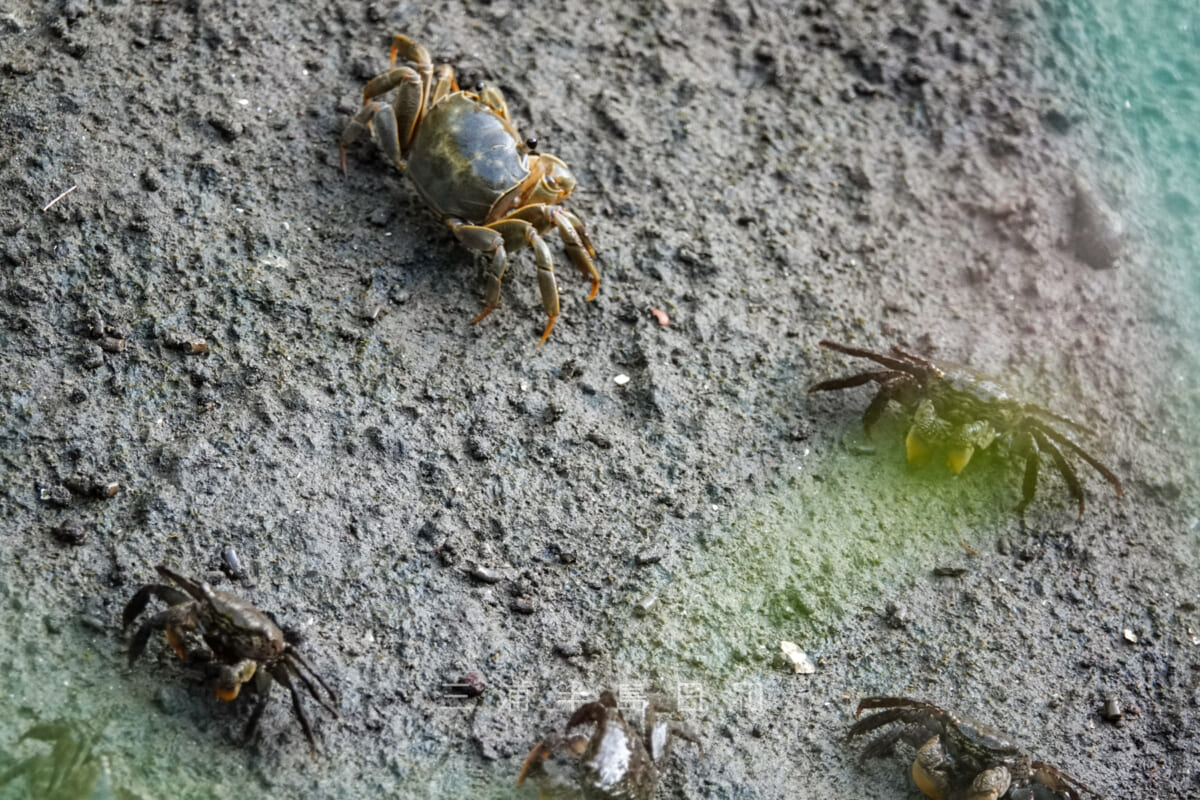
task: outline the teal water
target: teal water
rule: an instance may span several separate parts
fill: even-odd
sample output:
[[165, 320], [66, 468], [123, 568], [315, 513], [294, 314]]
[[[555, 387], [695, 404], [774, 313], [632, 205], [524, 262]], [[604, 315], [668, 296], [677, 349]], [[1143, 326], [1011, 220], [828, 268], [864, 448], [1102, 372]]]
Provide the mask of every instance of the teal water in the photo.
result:
[[1200, 270], [1195, 267], [1200, 249], [1200, 101], [1200, 5], [1192, 0], [1058, 0], [1046, 6], [1051, 46], [1041, 65], [1047, 78], [1067, 82], [1065, 94], [1083, 98], [1089, 127], [1101, 132], [1098, 157], [1128, 192], [1128, 211], [1144, 224], [1153, 250], [1179, 267], [1179, 274], [1193, 296], [1200, 295]]

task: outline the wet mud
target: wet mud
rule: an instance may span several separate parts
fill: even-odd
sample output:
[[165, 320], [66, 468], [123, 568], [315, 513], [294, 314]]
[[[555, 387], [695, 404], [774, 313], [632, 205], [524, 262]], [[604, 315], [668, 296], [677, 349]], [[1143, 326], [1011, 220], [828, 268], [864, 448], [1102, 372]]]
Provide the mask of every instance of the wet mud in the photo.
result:
[[[904, 751], [865, 762], [844, 738], [860, 696], [903, 694], [932, 700], [1006, 729], [1025, 747], [1107, 796], [1194, 797], [1199, 791], [1196, 327], [1178, 287], [1186, 267], [1163, 260], [1145, 238], [1118, 164], [1090, 154], [1121, 151], [1049, 61], [1042, 4], [555, 2], [466, 4], [68, 0], [4, 6], [0, 19], [0, 617], [0, 769], [35, 750], [12, 743], [34, 723], [73, 718], [107, 725], [101, 744], [116, 781], [148, 797], [508, 797], [527, 751], [592, 690], [666, 693], [703, 744], [670, 755], [659, 798], [916, 797]], [[353, 147], [343, 176], [337, 142], [398, 31], [414, 37], [470, 85], [482, 80], [502, 88], [520, 132], [572, 166], [579, 183], [567, 206], [588, 224], [603, 282], [596, 300], [551, 235], [564, 311], [548, 343], [535, 347], [545, 321], [529, 252], [509, 264], [501, 307], [480, 323], [482, 268], [372, 146]], [[996, 452], [961, 473], [904, 466], [904, 420], [889, 414], [869, 439], [860, 430], [869, 388], [807, 395], [808, 386], [859, 366], [816, 346], [824, 338], [882, 350], [893, 344], [1002, 375], [1020, 392], [1097, 430], [1086, 446], [1123, 478], [1125, 497], [1080, 463], [1088, 509], [1079, 518], [1061, 476], [1043, 468], [1036, 500], [1019, 515], [1022, 466]], [[160, 641], [129, 667], [120, 609], [160, 562], [248, 598], [275, 618], [342, 696], [339, 721], [308, 704], [320, 746], [316, 759], [278, 688], [254, 744], [238, 746], [252, 703], [224, 703]], [[1125, 222], [1121, 247], [1081, 261], [1074, 217], [1080, 176], [1098, 207]], [[798, 674], [779, 648], [793, 641], [816, 667]]]

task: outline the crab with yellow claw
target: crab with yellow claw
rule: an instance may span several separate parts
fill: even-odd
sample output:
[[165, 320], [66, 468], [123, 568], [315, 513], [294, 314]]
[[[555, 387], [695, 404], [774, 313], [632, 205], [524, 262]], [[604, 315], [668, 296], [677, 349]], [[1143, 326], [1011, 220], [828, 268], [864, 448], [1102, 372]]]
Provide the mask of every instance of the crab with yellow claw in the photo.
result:
[[698, 745], [699, 741], [658, 715], [655, 705], [645, 699], [627, 710], [637, 710], [642, 718], [637, 727], [627, 721], [612, 691], [603, 691], [597, 700], [580, 706], [569, 719], [563, 732], [554, 734], [537, 744], [527, 756], [517, 780], [518, 787], [531, 777], [537, 785], [539, 800], [652, 800], [658, 784], [660, 767], [669, 750], [672, 736], [676, 735]]
[[857, 707], [856, 718], [869, 709], [882, 709], [877, 713], [859, 719], [850, 728], [848, 738], [856, 737], [895, 723], [904, 724], [875, 738], [864, 750], [863, 756], [886, 756], [900, 740], [918, 749], [911, 770], [914, 782], [923, 793], [934, 800], [1033, 800], [1037, 785], [1070, 800], [1081, 800], [1081, 792], [1095, 793], [1074, 778], [1050, 764], [1034, 760], [998, 731], [983, 724], [959, 717], [931, 703], [908, 698], [876, 696], [864, 698]]
[[170, 645], [183, 661], [203, 665], [213, 681], [214, 693], [223, 701], [233, 701], [251, 679], [259, 697], [243, 734], [246, 742], [253, 737], [268, 700], [271, 683], [279, 683], [290, 691], [294, 711], [313, 751], [316, 746], [311, 725], [302, 705], [297, 682], [326, 710], [336, 717], [337, 695], [285, 638], [284, 633], [267, 614], [241, 598], [178, 574], [160, 564], [155, 570], [168, 582], [145, 585], [137, 591], [124, 608], [122, 619], [124, 628], [128, 628], [145, 609], [150, 600], [156, 597], [169, 606], [152, 616], [137, 629], [130, 644], [129, 659], [131, 665], [141, 655], [152, 633], [163, 630]]
[[1082, 517], [1084, 509], [1083, 487], [1064, 450], [1085, 461], [1113, 486], [1119, 498], [1123, 492], [1121, 482], [1111, 470], [1054, 426], [1061, 424], [1092, 435], [1091, 429], [1040, 406], [1017, 398], [993, 378], [956, 363], [923, 358], [895, 347], [886, 354], [821, 340], [820, 346], [851, 356], [868, 359], [884, 367], [818, 383], [809, 389], [809, 393], [840, 390], [875, 382], [880, 387], [862, 417], [867, 434], [891, 402], [896, 402], [911, 413], [911, 424], [905, 439], [907, 461], [919, 464], [927, 462], [934, 453], [944, 449], [948, 466], [957, 475], [966, 467], [975, 452], [987, 449], [996, 439], [1007, 441], [1009, 452], [1025, 459], [1022, 499], [1016, 510], [1022, 513], [1034, 497], [1042, 458], [1048, 456], [1066, 483]]
[[[346, 147], [369, 133], [390, 162], [406, 173], [427, 205], [440, 215], [463, 246], [489, 258], [484, 309], [471, 321], [476, 324], [498, 307], [509, 254], [525, 247], [533, 249], [543, 307], [549, 318], [538, 345], [547, 340], [561, 311], [551, 252], [542, 237], [552, 230], [558, 231], [570, 260], [591, 283], [588, 302], [596, 296], [601, 279], [593, 260], [596, 254], [580, 218], [559, 206], [573, 191], [577, 181], [564, 162], [554, 156], [536, 152], [536, 140], [521, 141], [499, 88], [478, 84], [473, 92], [459, 89], [452, 67], [442, 64], [435, 71], [427, 50], [404, 35], [395, 35], [390, 53], [391, 68], [367, 82], [363, 92], [364, 108], [348, 123], [340, 142], [344, 172]], [[395, 91], [391, 104], [376, 99]], [[410, 64], [397, 66], [398, 57]]]

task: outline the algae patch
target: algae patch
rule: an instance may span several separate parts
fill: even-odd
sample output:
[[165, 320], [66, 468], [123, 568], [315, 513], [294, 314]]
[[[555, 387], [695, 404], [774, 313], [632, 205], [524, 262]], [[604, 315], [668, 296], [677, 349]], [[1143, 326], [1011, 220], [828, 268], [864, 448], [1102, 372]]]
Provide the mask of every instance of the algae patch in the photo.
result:
[[877, 452], [855, 446], [797, 462], [740, 510], [730, 524], [710, 531], [701, 550], [679, 572], [666, 578], [656, 613], [632, 624], [621, 661], [641, 665], [652, 675], [694, 671], [708, 681], [724, 682], [760, 667], [777, 652], [780, 640], [796, 641], [817, 659], [836, 633], [847, 614], [882, 610], [889, 588], [942, 565], [969, 565], [972, 549], [991, 546], [998, 524], [1007, 525], [1016, 518], [1013, 509], [1019, 497], [1019, 478], [1009, 464], [992, 457], [979, 458], [958, 478], [938, 463], [917, 471], [906, 466], [897, 426], [889, 425], [876, 430]]

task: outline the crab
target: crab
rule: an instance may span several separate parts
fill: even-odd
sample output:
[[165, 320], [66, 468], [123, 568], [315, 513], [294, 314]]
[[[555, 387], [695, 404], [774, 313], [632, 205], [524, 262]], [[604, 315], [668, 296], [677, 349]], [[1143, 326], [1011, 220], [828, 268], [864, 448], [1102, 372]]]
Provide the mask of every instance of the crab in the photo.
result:
[[660, 765], [670, 749], [672, 734], [698, 744], [696, 739], [659, 716], [653, 704], [644, 700], [640, 703], [642, 720], [641, 728], [634, 727], [626, 720], [612, 692], [604, 690], [597, 700], [580, 706], [568, 720], [563, 733], [554, 734], [536, 745], [527, 756], [517, 781], [519, 787], [530, 777], [535, 777], [541, 800], [566, 800], [571, 797], [586, 800], [652, 800], [658, 783]]
[[894, 729], [877, 737], [864, 749], [864, 756], [884, 756], [901, 740], [918, 749], [912, 767], [912, 779], [925, 795], [936, 800], [1033, 800], [1036, 785], [1072, 800], [1081, 800], [1080, 792], [1095, 793], [1076, 779], [1050, 764], [1034, 760], [998, 731], [985, 725], [957, 716], [931, 703], [903, 697], [865, 697], [858, 705], [856, 718], [866, 709], [883, 709], [878, 713], [859, 719], [850, 728], [848, 738], [859, 736], [895, 722], [904, 723], [904, 727]]
[[[435, 71], [427, 49], [403, 35], [395, 35], [390, 52], [391, 68], [367, 82], [363, 94], [364, 106], [345, 128], [340, 143], [343, 171], [346, 165], [346, 148], [368, 133], [389, 161], [407, 175], [427, 205], [439, 215], [464, 247], [489, 259], [484, 308], [471, 322], [478, 323], [498, 307], [509, 254], [528, 246], [533, 249], [543, 308], [549, 317], [538, 346], [547, 340], [559, 315], [560, 305], [551, 252], [542, 237], [551, 230], [557, 230], [571, 262], [592, 283], [587, 301], [595, 298], [600, 284], [594, 248], [579, 217], [558, 206], [573, 192], [577, 181], [562, 159], [536, 151], [536, 139], [522, 141], [513, 123], [501, 90], [478, 83], [473, 91], [461, 90], [450, 65], [442, 64]], [[391, 104], [376, 100], [395, 90]], [[411, 64], [397, 66], [398, 57]]]
[[1113, 486], [1118, 497], [1124, 494], [1120, 479], [1110, 469], [1053, 425], [1064, 425], [1094, 436], [1093, 430], [1041, 406], [1017, 398], [993, 378], [956, 363], [923, 358], [896, 347], [886, 354], [821, 340], [820, 346], [851, 356], [868, 359], [884, 367], [818, 383], [809, 389], [809, 393], [846, 389], [872, 382], [880, 387], [863, 415], [863, 426], [868, 435], [890, 402], [896, 402], [911, 413], [911, 423], [905, 441], [907, 461], [918, 464], [927, 462], [936, 451], [946, 451], [946, 463], [956, 476], [966, 467], [975, 452], [987, 449], [997, 438], [1007, 442], [1009, 452], [1024, 458], [1023, 496], [1016, 510], [1023, 513], [1035, 495], [1042, 456], [1048, 456], [1066, 483], [1082, 517], [1085, 505], [1083, 488], [1075, 470], [1063, 453], [1064, 449], [1085, 461]]
[[28, 739], [53, 743], [50, 753], [32, 755], [18, 762], [0, 774], [0, 789], [17, 779], [24, 776], [27, 797], [42, 800], [77, 800], [83, 798], [132, 800], [138, 796], [123, 788], [114, 786], [108, 759], [93, 752], [102, 735], [102, 729], [92, 730], [77, 721], [61, 720], [35, 724], [25, 731], [18, 740], [18, 744]]
[[337, 695], [285, 638], [284, 633], [268, 615], [248, 602], [229, 593], [214, 589], [208, 583], [187, 578], [160, 564], [155, 570], [169, 583], [148, 584], [140, 588], [125, 606], [122, 617], [123, 627], [128, 628], [155, 596], [169, 606], [152, 616], [137, 629], [130, 643], [129, 658], [131, 666], [144, 650], [151, 634], [163, 630], [169, 643], [183, 661], [202, 664], [211, 678], [216, 697], [227, 702], [237, 698], [242, 687], [253, 679], [258, 698], [242, 737], [247, 742], [253, 737], [266, 706], [272, 681], [290, 690], [293, 708], [311, 748], [315, 751], [316, 745], [311, 725], [302, 705], [295, 678], [326, 711], [337, 717]]

